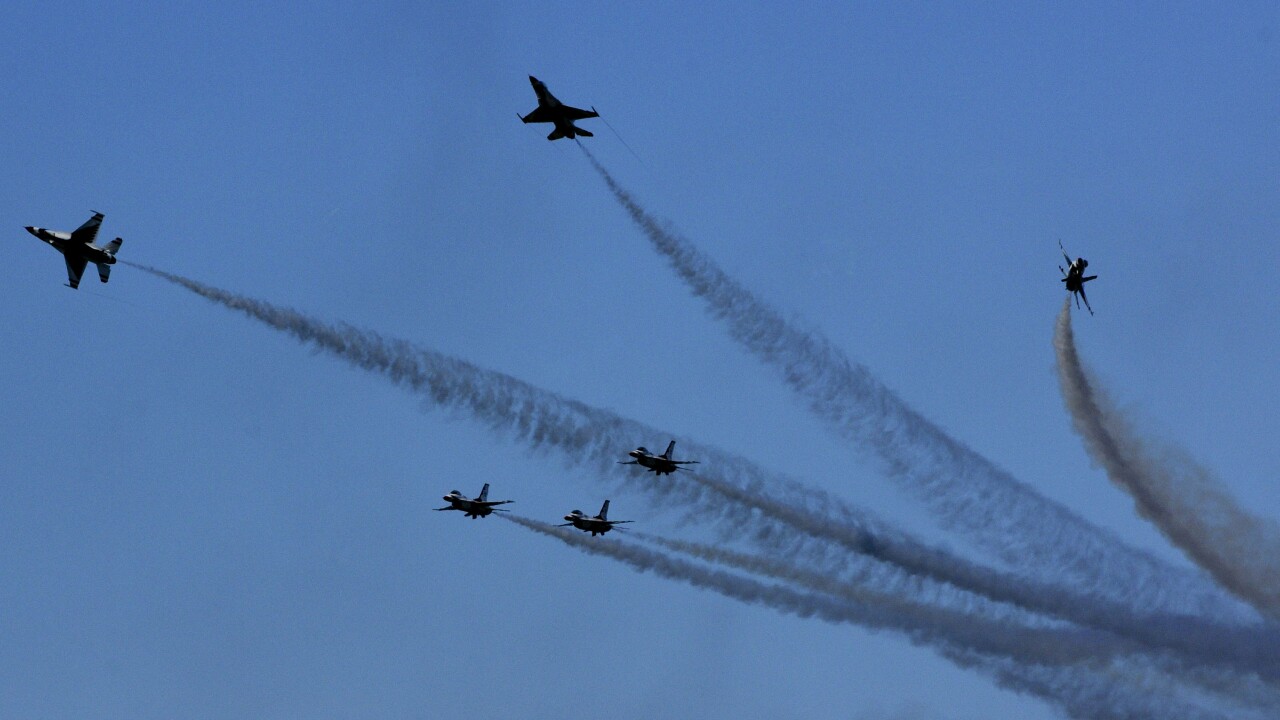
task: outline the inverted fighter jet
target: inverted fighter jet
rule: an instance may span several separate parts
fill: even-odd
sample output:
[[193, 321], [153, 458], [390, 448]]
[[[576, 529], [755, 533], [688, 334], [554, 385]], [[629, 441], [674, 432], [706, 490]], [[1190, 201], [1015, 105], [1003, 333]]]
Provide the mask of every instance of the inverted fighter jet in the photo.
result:
[[489, 484], [485, 483], [478, 497], [471, 500], [455, 489], [441, 498], [451, 504], [449, 506], [435, 509], [437, 511], [444, 511], [455, 510], [464, 512], [465, 516], [472, 519], [479, 517], [486, 517], [495, 511], [506, 512], [506, 510], [498, 509], [493, 506], [514, 502], [510, 500], [494, 501], [488, 501], [487, 497], [489, 489]]
[[525, 123], [554, 123], [555, 128], [546, 138], [552, 141], [562, 138], [575, 139], [576, 136], [593, 137], [593, 133], [576, 127], [572, 121], [600, 116], [593, 108], [589, 111], [562, 104], [546, 87], [543, 83], [532, 76], [528, 76], [537, 97], [538, 107], [525, 116], [517, 116]]
[[88, 262], [95, 262], [102, 283], [108, 283], [111, 266], [116, 263], [116, 254], [123, 242], [119, 236], [105, 246], [98, 246], [93, 243], [104, 217], [102, 213], [94, 212], [93, 216], [73, 232], [57, 231], [31, 226], [24, 228], [29, 232], [63, 254], [68, 274], [68, 287], [76, 290]]
[[585, 532], [590, 532], [592, 536], [602, 535], [610, 531], [615, 525], [633, 522], [629, 520], [608, 520], [607, 516], [610, 500], [605, 500], [599, 514], [593, 517], [588, 516], [580, 510], [575, 509], [563, 517], [567, 522], [557, 526], [560, 527], [572, 526]]
[[630, 457], [635, 458], [631, 461], [621, 461], [617, 464], [638, 464], [659, 475], [672, 473], [679, 469], [681, 465], [692, 464], [697, 464], [699, 461], [685, 460], [673, 460], [671, 456], [676, 442], [672, 440], [667, 449], [662, 455], [654, 455], [642, 446], [628, 453]]
[[1084, 283], [1096, 279], [1096, 275], [1086, 276], [1082, 275], [1088, 266], [1088, 261], [1082, 258], [1072, 261], [1059, 240], [1060, 248], [1068, 265], [1068, 269], [1059, 268], [1064, 276], [1061, 280], [1068, 291], [1073, 293], [1076, 297], [1076, 307], [1078, 308], [1082, 299], [1090, 314], [1094, 315], [1085, 293]]

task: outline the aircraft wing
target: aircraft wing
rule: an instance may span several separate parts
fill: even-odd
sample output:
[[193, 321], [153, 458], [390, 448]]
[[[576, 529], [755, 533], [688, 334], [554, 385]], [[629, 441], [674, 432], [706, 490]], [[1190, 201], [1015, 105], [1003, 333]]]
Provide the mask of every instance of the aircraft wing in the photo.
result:
[[82, 255], [74, 254], [65, 254], [64, 258], [67, 270], [69, 284], [73, 289], [77, 288], [87, 263], [87, 258]]
[[71, 239], [76, 242], [81, 242], [89, 244], [93, 243], [104, 217], [102, 213], [95, 213], [92, 217], [81, 226], [72, 232]]
[[541, 105], [540, 106], [521, 118], [524, 123], [533, 123], [554, 122], [554, 119], [548, 111]]
[[577, 120], [589, 118], [598, 117], [598, 113], [594, 110], [585, 110], [565, 105], [561, 109], [565, 117], [570, 120]]

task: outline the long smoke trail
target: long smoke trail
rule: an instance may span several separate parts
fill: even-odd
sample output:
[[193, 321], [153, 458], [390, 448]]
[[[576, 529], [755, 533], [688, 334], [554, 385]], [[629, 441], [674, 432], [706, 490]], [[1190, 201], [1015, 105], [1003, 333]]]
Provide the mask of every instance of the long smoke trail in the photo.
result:
[[[1133, 548], [1022, 483], [924, 418], [872, 375], [868, 369], [851, 361], [823, 335], [794, 328], [775, 310], [733, 280], [688, 241], [670, 230], [640, 206], [584, 146], [582, 150], [628, 214], [694, 295], [703, 299], [711, 316], [726, 323], [731, 336], [762, 361], [780, 372], [788, 386], [808, 403], [811, 410], [840, 435], [874, 451], [886, 465], [890, 477], [919, 497], [947, 528], [964, 534], [1026, 574], [1060, 580], [1065, 574], [1075, 586], [1096, 588], [1141, 610], [1154, 608], [1173, 613], [1202, 613], [1233, 621], [1241, 618], [1241, 607], [1200, 576], [1174, 567]], [[1134, 594], [1124, 598], [1115, 592], [1126, 587]]]
[[[1274, 633], [1225, 627], [1195, 617], [1134, 614], [1132, 610], [1065, 587], [1022, 581], [925, 545], [823, 494], [766, 472], [740, 458], [692, 445], [706, 463], [699, 474], [681, 472], [663, 481], [619, 470], [616, 451], [640, 437], [665, 437], [665, 433], [459, 360], [347, 326], [326, 324], [303, 315], [138, 264], [140, 268], [284, 332], [370, 372], [378, 373], [428, 399], [434, 406], [461, 411], [500, 432], [511, 432], [536, 449], [558, 449], [565, 460], [607, 476], [618, 478], [667, 505], [696, 508], [698, 521], [719, 520], [727, 535], [746, 538], [769, 551], [818, 563], [829, 572], [838, 572], [853, 552], [997, 600], [1129, 637], [1147, 646], [1174, 649], [1208, 663], [1253, 668], [1275, 678]], [[771, 499], [782, 491], [789, 503]]]
[[[459, 410], [501, 432], [512, 432], [535, 449], [556, 449], [570, 462], [631, 484], [635, 489], [667, 499], [693, 500], [700, 522], [712, 517], [766, 547], [795, 553], [797, 546], [815, 537], [888, 563], [905, 563], [906, 572], [928, 576], [952, 571], [941, 568], [967, 565], [965, 560], [937, 550], [931, 550], [862, 511], [848, 506], [825, 493], [764, 470], [743, 459], [694, 443], [685, 443], [705, 462], [697, 473], [683, 471], [665, 479], [621, 469], [616, 463], [619, 448], [628, 447], [639, 437], [667, 437], [667, 433], [535, 387], [504, 374], [485, 370], [464, 361], [343, 324], [327, 324], [302, 314], [149, 267], [133, 265], [241, 313], [370, 372], [378, 373], [426, 398], [436, 407]], [[766, 497], [769, 492], [786, 494], [793, 504], [781, 504]], [[914, 562], [910, 554], [937, 554]], [[753, 509], [767, 516], [773, 527], [752, 513]]]
[[[948, 608], [938, 608], [909, 598], [879, 591], [773, 559], [741, 553], [728, 548], [672, 538], [631, 530], [629, 536], [707, 562], [725, 566], [799, 586], [808, 590], [855, 602], [867, 602], [885, 604], [910, 616], [938, 617], [943, 623], [976, 621], [996, 632], [1005, 632], [1009, 626], [1018, 627], [1018, 620], [1006, 613], [993, 612], [989, 607], [974, 608], [962, 613]], [[1262, 660], [1265, 652], [1273, 656], [1255, 664], [1266, 666], [1274, 681], [1274, 644], [1270, 643], [1260, 646], [1242, 635], [1229, 633], [1225, 640], [1201, 631], [1181, 640], [1186, 632], [1176, 632], [1159, 643], [1146, 643], [1149, 649], [1163, 646], [1184, 651], [1182, 658], [1159, 653], [1151, 656], [1154, 665], [1166, 672], [1194, 683], [1221, 701], [1234, 702], [1280, 712], [1280, 691], [1255, 677], [1247, 658], [1231, 655], [1232, 643], [1253, 646], [1254, 660]], [[1204, 667], [1187, 659], [1214, 652], [1226, 660], [1223, 664], [1232, 667]], [[1143, 641], [1147, 632], [1112, 633]], [[1050, 639], [1055, 630], [1040, 629], [1044, 639]]]
[[994, 675], [1002, 686], [1047, 699], [1077, 718], [1226, 718], [1221, 713], [1168, 701], [1170, 697], [1150, 687], [1125, 690], [1131, 657], [1123, 642], [1097, 633], [1015, 628], [1005, 625], [990, 626], [970, 616], [931, 609], [922, 613], [895, 600], [879, 601], [870, 593], [858, 600], [852, 598], [836, 599], [824, 593], [801, 592], [787, 586], [767, 584], [716, 568], [709, 568], [622, 541], [592, 539], [573, 531], [509, 514], [500, 517], [589, 553], [613, 558], [639, 570], [709, 590], [745, 603], [762, 605], [784, 613], [836, 623], [850, 623], [876, 630], [892, 630], [906, 634], [912, 643], [934, 649], [955, 662]]
[[1110, 479], [1131, 496], [1140, 515], [1153, 523], [1175, 546], [1227, 588], [1272, 618], [1280, 618], [1280, 527], [1244, 511], [1210, 472], [1180, 452], [1168, 449], [1158, 454], [1154, 444], [1141, 438], [1082, 363], [1076, 348], [1068, 301], [1057, 318], [1054, 340], [1061, 391], [1075, 428], [1091, 458], [1104, 469]]

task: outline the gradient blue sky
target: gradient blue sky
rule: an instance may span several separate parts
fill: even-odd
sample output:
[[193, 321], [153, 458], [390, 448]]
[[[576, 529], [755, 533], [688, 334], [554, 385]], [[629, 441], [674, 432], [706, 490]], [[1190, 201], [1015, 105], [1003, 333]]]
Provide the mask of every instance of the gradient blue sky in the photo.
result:
[[564, 102], [597, 108], [642, 159], [639, 163], [599, 120], [590, 147], [635, 195], [772, 303], [829, 336], [940, 425], [1041, 491], [1136, 544], [1183, 563], [1084, 456], [1058, 396], [1049, 336], [1061, 298], [1056, 239], [1092, 261], [1094, 318], [1076, 315], [1081, 353], [1154, 434], [1185, 447], [1260, 516], [1280, 515], [1276, 275], [1280, 268], [1280, 10], [1273, 2], [1010, 5], [914, 4], [526, 4], [127, 4], [9, 2], [0, 13], [6, 113], [0, 114], [0, 224], [9, 228], [0, 308], [0, 716], [55, 718], [549, 717], [586, 704], [615, 718], [651, 717], [680, 703], [682, 715], [716, 718], [1054, 718], [1054, 711], [887, 635], [789, 618], [584, 556], [509, 524], [428, 512], [451, 487], [473, 494], [486, 481], [527, 516], [549, 519], [613, 496], [615, 514], [670, 532], [674, 516], [455, 418], [421, 410], [416, 399], [156, 279], [119, 266], [111, 283], [67, 291], [61, 258], [22, 231], [24, 224], [73, 229], [94, 209], [107, 213], [102, 237], [124, 236], [122, 257], [427, 345], [580, 399], [744, 454], [870, 507], [934, 540], [961, 549], [855, 451], [835, 440], [754, 360], [743, 355], [669, 274], [575, 148], [515, 119], [535, 106], [526, 75], [538, 75]]

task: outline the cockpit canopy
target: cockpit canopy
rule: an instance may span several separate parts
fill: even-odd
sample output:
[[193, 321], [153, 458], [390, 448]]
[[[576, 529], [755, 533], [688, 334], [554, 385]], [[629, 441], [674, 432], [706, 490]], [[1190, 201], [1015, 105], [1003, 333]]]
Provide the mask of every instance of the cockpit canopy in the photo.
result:
[[461, 494], [458, 490], [451, 490], [448, 495], [458, 496], [462, 495]]
[[637, 448], [637, 452], [644, 454], [650, 454], [648, 450], [645, 447], [641, 446]]

